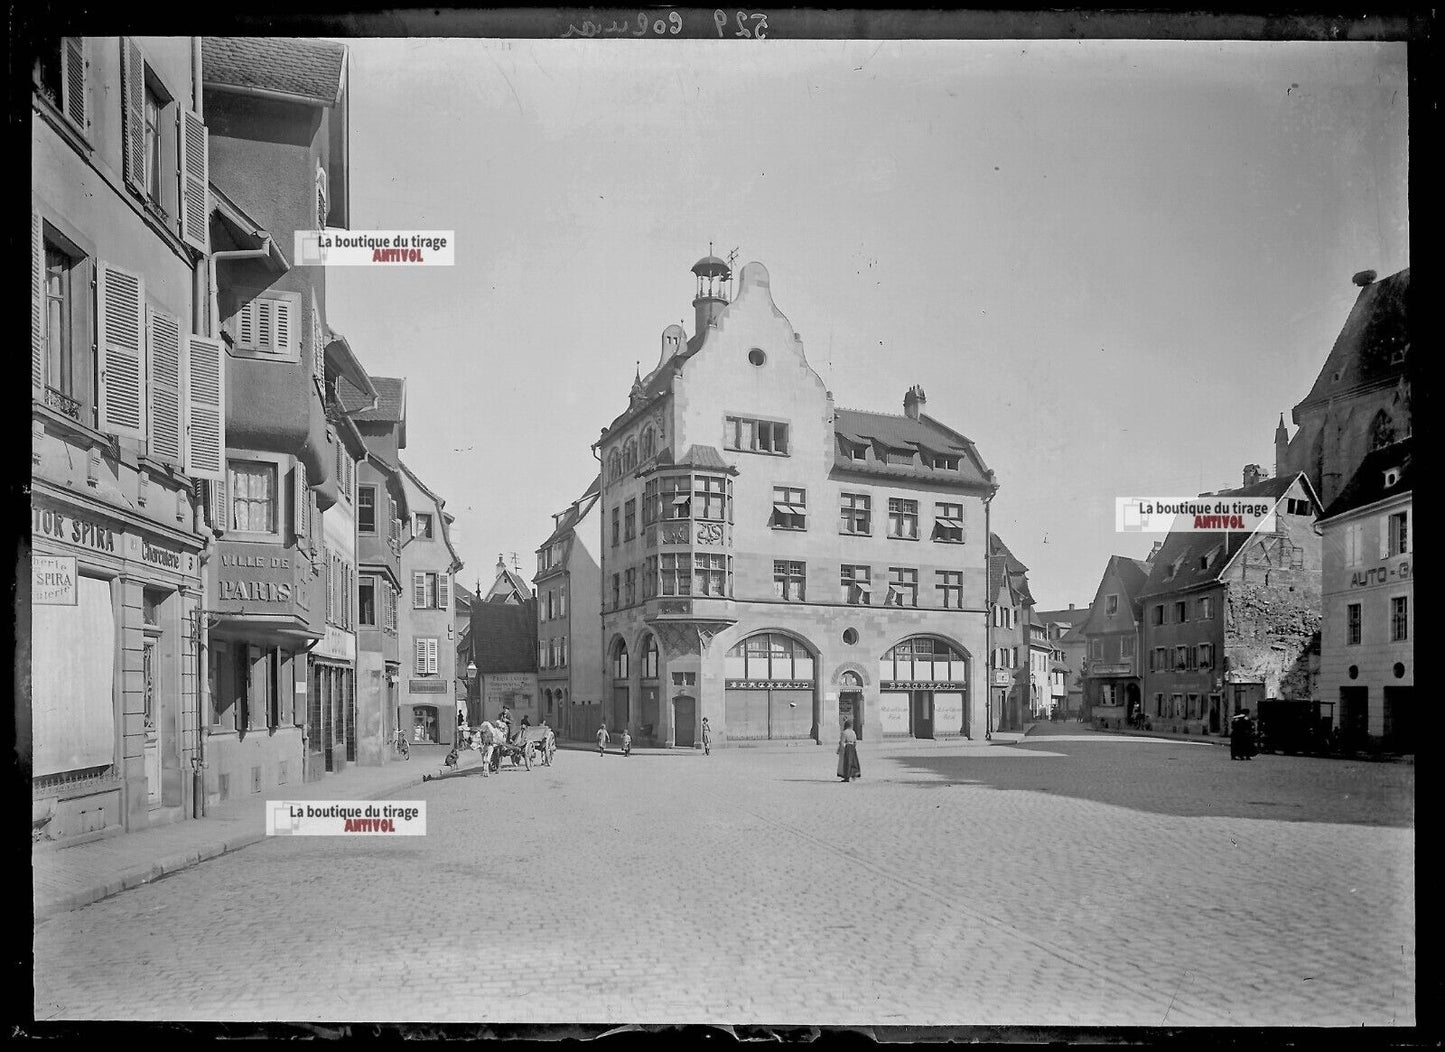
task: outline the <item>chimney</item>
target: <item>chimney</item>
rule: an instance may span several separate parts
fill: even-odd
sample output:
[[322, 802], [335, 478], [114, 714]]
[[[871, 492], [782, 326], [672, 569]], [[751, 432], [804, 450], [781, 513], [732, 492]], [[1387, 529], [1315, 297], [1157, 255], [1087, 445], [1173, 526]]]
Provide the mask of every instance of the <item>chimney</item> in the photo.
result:
[[1145, 562], [1152, 562], [1155, 557], [1163, 546], [1163, 542], [1155, 541], [1152, 550], [1146, 558]]
[[1071, 602], [1067, 605], [1069, 610], [1074, 610], [1075, 608], [1075, 604]]
[[1377, 276], [1377, 272], [1372, 269], [1367, 269], [1353, 275], [1352, 280], [1353, 284], [1362, 288], [1367, 286], [1374, 282]]
[[1258, 464], [1246, 464], [1243, 469], [1242, 476], [1244, 488], [1251, 487], [1256, 485], [1268, 477], [1268, 476]]
[[923, 389], [917, 385], [913, 385], [905, 395], [904, 404], [905, 415], [909, 418], [915, 420], [919, 419], [922, 406], [927, 402]]

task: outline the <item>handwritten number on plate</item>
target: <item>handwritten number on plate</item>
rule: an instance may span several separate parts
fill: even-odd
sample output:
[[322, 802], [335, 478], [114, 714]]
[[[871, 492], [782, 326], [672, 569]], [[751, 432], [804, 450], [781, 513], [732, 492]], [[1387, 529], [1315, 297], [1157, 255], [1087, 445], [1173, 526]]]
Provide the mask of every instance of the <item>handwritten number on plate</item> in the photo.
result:
[[752, 34], [748, 30], [744, 22], [745, 12], [739, 11], [736, 14], [736, 23], [738, 27], [738, 31], [735, 35], [736, 37], [751, 38]]
[[714, 20], [720, 38], [724, 37], [724, 31], [727, 20], [726, 13], [719, 9], [714, 10]]

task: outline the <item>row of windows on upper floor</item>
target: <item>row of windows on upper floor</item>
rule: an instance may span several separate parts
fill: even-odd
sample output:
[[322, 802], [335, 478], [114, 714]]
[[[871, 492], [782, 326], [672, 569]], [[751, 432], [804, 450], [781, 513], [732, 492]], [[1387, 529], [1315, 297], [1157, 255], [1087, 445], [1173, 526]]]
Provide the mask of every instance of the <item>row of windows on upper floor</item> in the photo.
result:
[[[1393, 596], [1389, 598], [1388, 619], [1389, 642], [1407, 642], [1410, 636], [1409, 621], [1409, 596]], [[1346, 613], [1346, 645], [1361, 645], [1364, 639], [1366, 622], [1364, 616], [1364, 607], [1362, 603], [1347, 604]]]
[[[1378, 546], [1377, 550], [1380, 559], [1386, 559], [1408, 553], [1411, 549], [1410, 524], [1410, 514], [1407, 509], [1377, 517], [1373, 522]], [[1367, 521], [1347, 523], [1342, 529], [1344, 548], [1345, 566], [1352, 567], [1374, 562], [1365, 541]]]
[[[357, 487], [357, 530], [359, 534], [373, 536], [378, 534], [377, 504], [379, 487], [364, 484]], [[431, 540], [435, 539], [435, 520], [432, 514], [419, 512], [412, 515], [406, 525], [412, 539]], [[396, 515], [397, 506], [395, 501], [388, 498], [391, 513], [390, 519], [394, 533], [400, 530], [400, 521]]]
[[[685, 596], [733, 598], [733, 557], [724, 554], [678, 553], [647, 557], [640, 573], [635, 566], [611, 575], [611, 611], [637, 604], [640, 577], [641, 598]], [[837, 589], [832, 598], [819, 600], [815, 589], [813, 601], [854, 605], [874, 605], [874, 568], [860, 564], [840, 564]], [[920, 570], [913, 567], [887, 567], [887, 578], [878, 577], [882, 606], [919, 607]], [[805, 561], [779, 560], [773, 561], [773, 597], [787, 602], [808, 602], [808, 567]], [[935, 607], [945, 609], [964, 609], [964, 570], [940, 570], [934, 572]]]
[[[790, 456], [790, 423], [782, 420], [728, 415], [723, 418], [721, 447], [729, 451], [779, 456]], [[872, 457], [875, 462], [903, 466], [921, 466], [941, 470], [958, 471], [962, 454], [933, 451], [920, 447], [891, 447], [877, 440], [859, 441], [835, 435], [839, 451], [849, 461], [865, 463]], [[655, 426], [650, 423], [644, 426], [639, 436], [629, 437], [610, 452], [607, 462], [607, 480], [609, 484], [635, 470], [659, 452], [659, 434]]]
[[[659, 521], [694, 521], [733, 522], [734, 510], [731, 480], [723, 477], [681, 475], [651, 480], [645, 485], [642, 501], [642, 527]], [[807, 489], [775, 485], [766, 521], [773, 530], [803, 532], [808, 529]], [[868, 494], [845, 492], [839, 496], [839, 534], [871, 537], [874, 530], [873, 497]], [[913, 499], [889, 497], [887, 504], [887, 536], [895, 539], [920, 540], [920, 501]], [[931, 540], [942, 543], [964, 544], [967, 538], [963, 503], [935, 502]], [[611, 546], [637, 538], [637, 498], [611, 508]]]

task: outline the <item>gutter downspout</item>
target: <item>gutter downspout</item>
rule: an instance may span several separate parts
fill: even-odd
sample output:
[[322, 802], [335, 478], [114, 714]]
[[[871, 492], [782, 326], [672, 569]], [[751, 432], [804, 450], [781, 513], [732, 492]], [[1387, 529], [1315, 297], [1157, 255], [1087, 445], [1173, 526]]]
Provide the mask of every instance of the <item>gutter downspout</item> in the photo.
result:
[[991, 502], [996, 495], [996, 488], [984, 499], [985, 513], [985, 577], [986, 603], [985, 642], [987, 659], [986, 666], [985, 705], [985, 741], [992, 741], [992, 702], [994, 659], [994, 652], [992, 646], [992, 623], [996, 605], [991, 586], [991, 564], [993, 557], [991, 551]]
[[[215, 535], [205, 521], [204, 502], [197, 500], [196, 488], [192, 486], [191, 498], [194, 530], [204, 541], [197, 559], [201, 584], [200, 605], [196, 612], [196, 701], [197, 709], [196, 736], [193, 760], [193, 818], [205, 817], [205, 737], [208, 724], [207, 713], [211, 703], [207, 671], [209, 642], [205, 611], [210, 608], [208, 565], [215, 550]], [[214, 273], [210, 258], [203, 255], [197, 259], [193, 272], [192, 293], [192, 331], [208, 336], [214, 333], [216, 326], [214, 315]], [[192, 108], [198, 118], [204, 118], [201, 38], [191, 37]]]
[[[592, 445], [591, 450], [599, 466], [599, 476], [602, 480], [598, 493], [599, 517], [604, 543], [599, 545], [600, 562], [599, 567], [601, 571], [600, 583], [606, 584], [605, 566], [607, 557], [607, 548], [605, 542], [606, 521], [602, 506], [606, 483], [599, 446], [602, 441], [599, 437], [599, 442]], [[606, 706], [605, 701], [607, 659], [604, 608], [602, 596], [605, 595], [605, 586], [599, 589], [599, 607], [597, 612], [599, 627], [599, 638], [603, 643], [602, 662], [602, 676], [599, 682], [603, 683], [604, 697], [598, 699], [599, 708], [605, 717]], [[669, 738], [675, 742], [675, 727], [671, 727]], [[672, 714], [669, 709], [669, 723]]]

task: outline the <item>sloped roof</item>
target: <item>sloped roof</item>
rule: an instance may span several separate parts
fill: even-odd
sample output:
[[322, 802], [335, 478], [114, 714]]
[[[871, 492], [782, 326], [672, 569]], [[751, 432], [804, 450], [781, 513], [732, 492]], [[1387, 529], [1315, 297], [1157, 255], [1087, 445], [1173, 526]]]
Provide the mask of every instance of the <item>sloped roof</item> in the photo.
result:
[[[335, 389], [337, 398], [346, 414], [355, 416], [371, 404], [371, 397], [363, 392], [345, 375], [338, 375], [335, 380]], [[372, 377], [374, 386], [380, 378]]]
[[555, 529], [537, 548], [541, 551], [573, 530], [595, 503], [589, 500], [600, 494], [601, 484], [600, 472], [593, 480], [578, 500], [573, 502], [557, 521]]
[[725, 461], [719, 450], [711, 446], [694, 444], [688, 446], [681, 456], [674, 458], [671, 447], [664, 448], [646, 465], [645, 470], [649, 472], [659, 467], [682, 466], [737, 473], [737, 469]]
[[1300, 407], [1336, 396], [1355, 387], [1381, 380], [1395, 379], [1404, 374], [1405, 363], [1394, 361], [1396, 353], [1407, 351], [1410, 345], [1410, 333], [1407, 316], [1407, 301], [1410, 271], [1406, 269], [1363, 287], [1310, 392], [1295, 408], [1297, 414]]
[[499, 604], [518, 605], [513, 599], [524, 602], [531, 598], [531, 585], [520, 574], [503, 563], [499, 563], [499, 569], [496, 577], [484, 600], [488, 604]]
[[[1140, 596], [1170, 593], [1216, 580], [1234, 556], [1253, 536], [1252, 530], [1195, 532], [1179, 530], [1171, 531], [1150, 564], [1148, 580]], [[1265, 497], [1278, 502], [1301, 475], [1285, 474], [1251, 486], [1199, 495], [1203, 497]], [[1217, 548], [1218, 552], [1205, 569], [1200, 568], [1200, 559]], [[1169, 568], [1178, 561], [1179, 569], [1173, 577], [1169, 577]]]
[[536, 613], [534, 600], [528, 599], [521, 604], [498, 603], [474, 603], [471, 608], [471, 634], [474, 650], [473, 660], [480, 672], [535, 672], [537, 666]]
[[1038, 611], [1038, 615], [1046, 623], [1060, 623], [1072, 626], [1082, 622], [1087, 616], [1089, 612], [1089, 606], [1081, 608], [1076, 607], [1060, 610]]
[[334, 105], [339, 99], [347, 51], [342, 43], [317, 39], [280, 37], [204, 37], [202, 41], [202, 61], [203, 81], [206, 86], [245, 88], [276, 92], [327, 106]]
[[[1408, 438], [1375, 450], [1369, 453], [1339, 495], [1326, 511], [1324, 517], [1331, 517], [1376, 503], [1389, 497], [1411, 492], [1413, 479], [1413, 440]], [[1399, 475], [1394, 485], [1386, 486], [1386, 471], [1399, 468]]]
[[921, 413], [917, 420], [908, 416], [842, 408], [836, 408], [834, 418], [834, 429], [836, 437], [856, 445], [870, 445], [877, 451], [899, 450], [959, 456], [958, 470], [935, 468], [924, 464], [922, 455], [914, 464], [896, 464], [877, 461], [857, 461], [848, 456], [840, 442], [835, 447], [834, 468], [848, 472], [893, 477], [923, 478], [933, 481], [944, 479], [982, 486], [992, 484], [991, 475], [971, 441], [933, 418]]
[[990, 532], [989, 539], [989, 592], [990, 602], [996, 596], [1007, 580], [1026, 604], [1033, 604], [1033, 599], [1028, 587], [1027, 576], [1028, 568], [1017, 559], [998, 535]]
[[453, 572], [460, 570], [464, 565], [457, 552], [450, 536], [449, 525], [455, 518], [444, 512], [445, 500], [427, 487], [405, 461], [398, 461], [399, 466], [410, 481], [416, 485], [425, 495], [434, 501], [439, 513], [439, 520], [442, 539], [451, 555], [453, 563]]
[[[356, 419], [361, 421], [374, 420], [388, 422], [399, 422], [405, 419], [405, 378], [372, 376], [371, 380], [377, 392], [378, 400], [375, 408], [348, 409]], [[368, 399], [362, 402], [363, 406], [369, 405]]]

